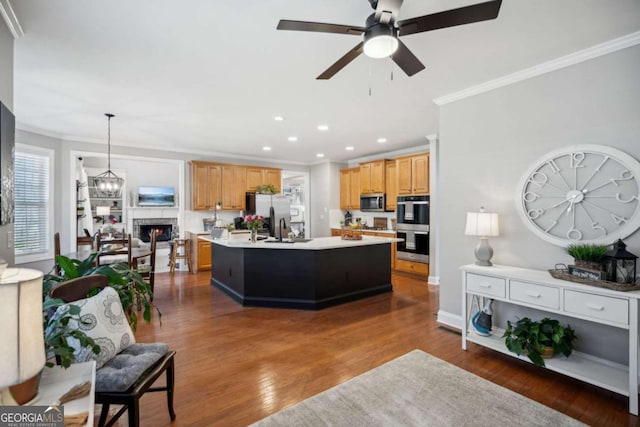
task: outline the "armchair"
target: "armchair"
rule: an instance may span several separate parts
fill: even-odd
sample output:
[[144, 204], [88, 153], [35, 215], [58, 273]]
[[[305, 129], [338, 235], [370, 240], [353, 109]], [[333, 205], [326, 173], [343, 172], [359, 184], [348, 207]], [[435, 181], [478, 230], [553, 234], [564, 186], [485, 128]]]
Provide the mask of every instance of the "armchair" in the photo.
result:
[[[87, 315], [95, 319], [95, 325], [83, 330], [101, 346], [101, 354], [97, 355], [99, 367], [96, 371], [95, 402], [102, 404], [99, 426], [112, 426], [123, 413], [128, 411], [128, 422], [131, 427], [139, 427], [139, 399], [147, 392], [166, 391], [169, 414], [172, 422], [176, 416], [173, 407], [174, 379], [174, 350], [170, 350], [167, 344], [161, 343], [142, 344], [134, 342], [132, 333], [126, 324], [123, 334], [113, 332], [115, 324], [127, 323], [119, 315], [124, 316], [119, 299], [112, 296], [116, 293], [108, 285], [108, 277], [99, 275], [89, 275], [63, 282], [50, 291], [50, 296], [82, 306], [80, 316]], [[156, 380], [166, 372], [166, 386], [152, 387]], [[107, 421], [111, 404], [124, 405]], [[90, 298], [83, 299], [94, 288], [102, 289], [98, 294]], [[100, 322], [109, 322], [109, 327], [100, 331]], [[104, 337], [104, 330], [117, 334], [112, 337]], [[93, 355], [79, 352], [80, 356], [89, 357]], [[116, 353], [112, 358], [110, 353]], [[94, 314], [91, 310], [98, 310]]]

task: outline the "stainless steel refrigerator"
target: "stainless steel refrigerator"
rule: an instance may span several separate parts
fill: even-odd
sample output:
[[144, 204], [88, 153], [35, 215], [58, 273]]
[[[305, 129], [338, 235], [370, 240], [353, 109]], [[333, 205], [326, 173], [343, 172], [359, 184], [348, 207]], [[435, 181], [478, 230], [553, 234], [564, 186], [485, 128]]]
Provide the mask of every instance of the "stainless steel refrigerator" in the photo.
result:
[[254, 214], [261, 215], [269, 219], [270, 236], [280, 238], [280, 232], [282, 229], [282, 238], [286, 238], [290, 229], [291, 217], [291, 204], [289, 196], [279, 195], [247, 193], [246, 198], [246, 210], [248, 214]]

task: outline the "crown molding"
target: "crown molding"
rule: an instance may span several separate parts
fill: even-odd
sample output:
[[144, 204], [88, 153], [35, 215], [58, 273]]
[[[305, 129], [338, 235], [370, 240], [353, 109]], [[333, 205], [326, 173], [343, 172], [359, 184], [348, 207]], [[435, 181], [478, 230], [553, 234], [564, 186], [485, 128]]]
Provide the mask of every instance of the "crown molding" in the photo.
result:
[[436, 98], [433, 101], [436, 105], [441, 106], [512, 84], [548, 73], [630, 47], [640, 44], [640, 31], [638, 31], [582, 50], [572, 53], [502, 77], [446, 95]]
[[7, 26], [14, 38], [17, 39], [25, 34], [16, 15], [11, 5], [9, 0], [0, 0], [0, 13], [4, 19]]

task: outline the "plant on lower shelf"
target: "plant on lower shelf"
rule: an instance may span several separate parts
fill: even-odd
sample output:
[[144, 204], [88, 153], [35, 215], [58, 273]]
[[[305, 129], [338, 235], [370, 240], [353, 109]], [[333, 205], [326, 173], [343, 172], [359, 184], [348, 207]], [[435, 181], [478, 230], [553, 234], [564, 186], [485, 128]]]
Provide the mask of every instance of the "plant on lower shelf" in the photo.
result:
[[507, 320], [507, 327], [503, 335], [505, 342], [507, 348], [518, 355], [526, 354], [535, 365], [545, 367], [543, 356], [546, 347], [552, 348], [554, 353], [561, 353], [567, 357], [572, 353], [574, 341], [577, 339], [575, 332], [569, 325], [565, 326], [560, 325], [558, 320], [545, 318], [538, 322], [534, 321], [527, 317], [517, 320], [514, 324]]
[[572, 244], [567, 247], [567, 253], [574, 258], [575, 265], [595, 269], [602, 269], [602, 264], [603, 257], [609, 248], [609, 246], [589, 244]]

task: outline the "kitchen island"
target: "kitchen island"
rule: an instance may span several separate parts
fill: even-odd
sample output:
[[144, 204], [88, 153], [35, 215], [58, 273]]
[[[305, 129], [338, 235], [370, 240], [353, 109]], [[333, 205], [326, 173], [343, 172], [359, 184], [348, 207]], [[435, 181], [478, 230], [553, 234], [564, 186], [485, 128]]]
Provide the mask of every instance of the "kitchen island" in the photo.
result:
[[343, 240], [339, 237], [329, 237], [315, 238], [308, 242], [282, 243], [270, 243], [266, 241], [231, 243], [224, 239], [199, 238], [211, 242], [212, 271], [211, 284], [224, 292], [244, 306], [314, 309], [319, 309], [378, 294], [392, 291], [390, 258], [391, 244], [399, 239], [368, 236], [364, 236], [362, 240]]

